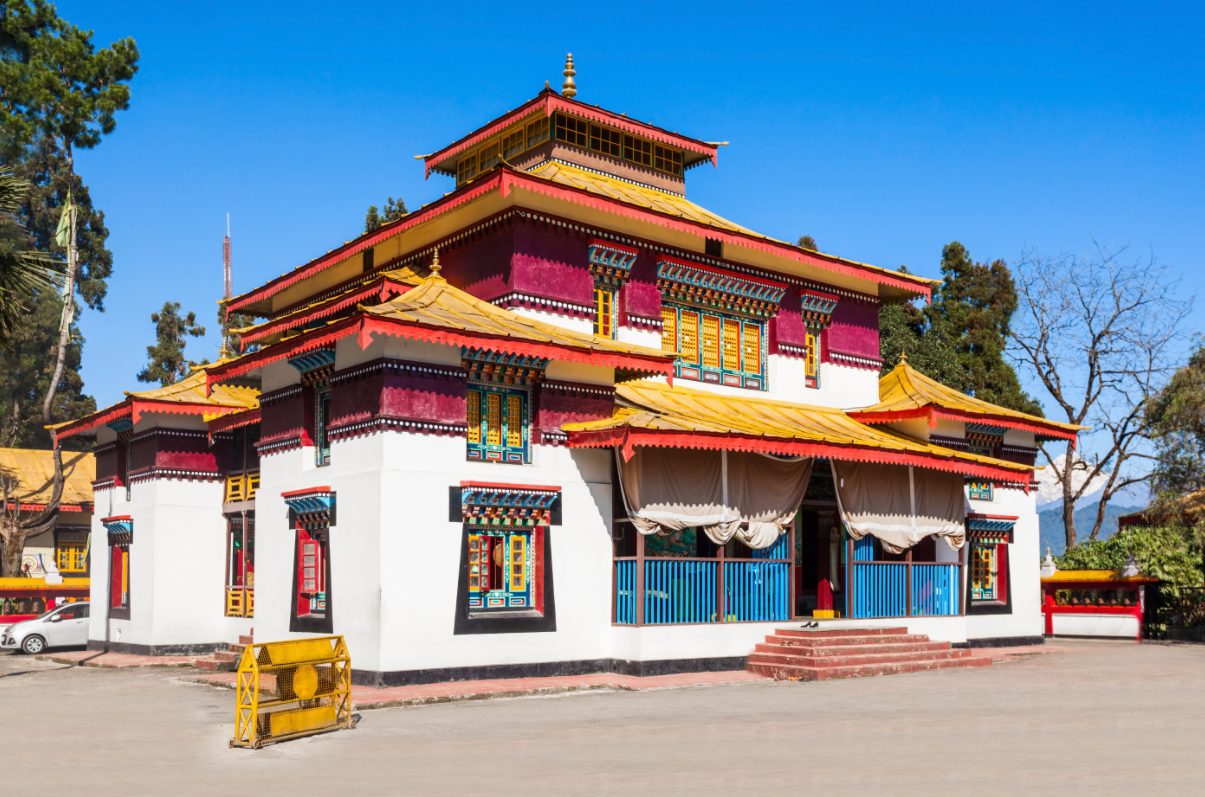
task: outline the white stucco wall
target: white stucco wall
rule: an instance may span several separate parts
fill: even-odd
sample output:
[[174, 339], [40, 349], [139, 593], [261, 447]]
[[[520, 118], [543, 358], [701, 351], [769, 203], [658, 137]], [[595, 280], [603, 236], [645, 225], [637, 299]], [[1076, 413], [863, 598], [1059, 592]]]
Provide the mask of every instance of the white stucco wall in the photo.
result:
[[[226, 523], [221, 513], [222, 483], [153, 479], [133, 483], [128, 501], [124, 487], [99, 490], [95, 493], [96, 511], [92, 525], [92, 573], [90, 591], [94, 608], [90, 616], [89, 639], [95, 642], [109, 641], [145, 646], [210, 645], [225, 641], [223, 573], [226, 548]], [[102, 517], [129, 515], [133, 520], [133, 542], [130, 547], [130, 619], [108, 619], [110, 549]]]
[[1100, 615], [1086, 614], [1060, 615], [1056, 614], [1052, 619], [1053, 635], [1127, 638], [1135, 640], [1139, 631], [1139, 621], [1137, 617], [1122, 615]]

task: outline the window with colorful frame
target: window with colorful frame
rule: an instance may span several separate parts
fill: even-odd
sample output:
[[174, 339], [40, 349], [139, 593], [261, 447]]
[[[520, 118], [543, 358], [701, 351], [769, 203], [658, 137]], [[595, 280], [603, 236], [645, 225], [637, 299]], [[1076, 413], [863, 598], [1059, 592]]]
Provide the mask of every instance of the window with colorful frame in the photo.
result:
[[471, 382], [467, 391], [466, 431], [467, 443], [467, 459], [472, 460], [519, 464], [531, 462], [529, 420], [530, 393], [527, 388], [511, 387]]
[[227, 594], [226, 609], [226, 616], [253, 617], [253, 609], [255, 531], [253, 513], [227, 516], [227, 557], [225, 571], [225, 581]]
[[967, 483], [968, 498], [971, 500], [993, 501], [994, 491], [993, 483], [989, 481], [972, 481]]
[[616, 320], [616, 291], [608, 285], [596, 283], [594, 290], [594, 308], [593, 331], [595, 335], [610, 338], [615, 338]]
[[477, 633], [539, 631], [555, 631], [555, 612], [548, 533], [551, 526], [560, 522], [560, 487], [472, 482], [463, 482], [451, 490], [452, 519], [461, 522], [463, 531], [462, 562], [454, 633]]
[[130, 606], [130, 544], [115, 544], [110, 547], [111, 562], [109, 583], [110, 589], [110, 608], [112, 617], [118, 614], [124, 612], [127, 619]]
[[322, 382], [314, 386], [314, 414], [312, 436], [315, 447], [315, 464], [320, 467], [330, 465], [331, 455], [328, 431], [331, 419], [331, 390], [328, 383]]
[[55, 530], [55, 561], [57, 569], [61, 574], [68, 575], [86, 574], [89, 570], [88, 540], [89, 536], [87, 531]]
[[329, 534], [323, 530], [296, 528], [296, 574], [295, 617], [299, 619], [325, 620], [328, 616], [328, 598]]
[[972, 542], [970, 551], [971, 591], [971, 602], [1003, 603], [1006, 599], [1006, 579], [1007, 546], [1003, 544]]
[[294, 560], [291, 604], [290, 631], [330, 633], [333, 627], [332, 610], [330, 530], [335, 521], [335, 493], [326, 486], [281, 494], [290, 511], [290, 522], [294, 532]]
[[968, 611], [1006, 611], [1010, 605], [1009, 596], [1009, 548], [1016, 518], [996, 515], [970, 514], [966, 520], [968, 543]]
[[662, 303], [662, 351], [679, 353], [675, 373], [683, 378], [762, 390], [766, 389], [765, 368], [765, 321], [738, 317], [666, 302]]
[[805, 388], [818, 388], [820, 372], [820, 345], [821, 331], [809, 329], [805, 336], [806, 350], [804, 355], [805, 375]]

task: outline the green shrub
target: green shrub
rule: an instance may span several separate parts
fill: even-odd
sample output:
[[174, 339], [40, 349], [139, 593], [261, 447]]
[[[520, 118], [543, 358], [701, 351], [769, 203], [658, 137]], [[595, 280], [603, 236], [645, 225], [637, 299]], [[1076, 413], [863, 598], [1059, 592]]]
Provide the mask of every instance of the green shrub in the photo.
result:
[[1201, 586], [1203, 582], [1203, 559], [1200, 530], [1174, 525], [1149, 527], [1129, 527], [1121, 529], [1112, 538], [1085, 543], [1075, 547], [1056, 559], [1058, 567], [1063, 570], [1090, 569], [1120, 570], [1125, 565], [1127, 556], [1133, 555], [1142, 574], [1159, 578], [1172, 588]]

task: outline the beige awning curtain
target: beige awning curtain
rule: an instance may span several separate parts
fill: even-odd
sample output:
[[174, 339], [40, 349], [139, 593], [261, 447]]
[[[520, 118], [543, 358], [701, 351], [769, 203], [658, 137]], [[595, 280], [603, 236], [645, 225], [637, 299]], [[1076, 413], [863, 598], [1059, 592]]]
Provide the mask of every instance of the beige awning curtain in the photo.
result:
[[831, 461], [843, 521], [854, 540], [869, 534], [877, 537], [888, 552], [899, 553], [928, 536], [941, 536], [954, 551], [960, 549], [965, 541], [965, 517], [968, 510], [964, 490], [964, 478], [960, 475], [907, 466]]
[[771, 546], [792, 523], [809, 482], [813, 459], [782, 460], [758, 454], [640, 447], [628, 461], [617, 455], [618, 469], [628, 516], [642, 534], [667, 533], [693, 527], [701, 527], [713, 542], [722, 546], [735, 537], [751, 548], [759, 549]]

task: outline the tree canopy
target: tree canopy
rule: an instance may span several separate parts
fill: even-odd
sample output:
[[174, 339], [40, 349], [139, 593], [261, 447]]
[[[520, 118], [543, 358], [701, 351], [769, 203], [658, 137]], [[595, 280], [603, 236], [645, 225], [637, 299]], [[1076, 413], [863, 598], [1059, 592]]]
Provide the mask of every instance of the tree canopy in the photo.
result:
[[[38, 447], [48, 445], [41, 408], [53, 381], [54, 394], [47, 418], [57, 422], [95, 410], [95, 402], [84, 394], [79, 370], [84, 340], [75, 321], [76, 300], [102, 311], [113, 259], [106, 245], [108, 233], [102, 212], [93, 207], [88, 187], [74, 171], [74, 149], [95, 147], [115, 126], [118, 113], [129, 105], [129, 81], [137, 70], [138, 50], [128, 37], [102, 49], [95, 46], [90, 33], [61, 18], [52, 4], [43, 0], [19, 0], [5, 4], [0, 15], [0, 159], [31, 186], [15, 216], [30, 236], [33, 249], [64, 255], [64, 249], [55, 244], [55, 234], [69, 193], [75, 207], [76, 264], [72, 294], [67, 298], [56, 288], [38, 287], [28, 299], [29, 313], [0, 352], [0, 405], [5, 408], [0, 426], [0, 445]], [[64, 339], [62, 366], [55, 378], [59, 343]], [[64, 297], [73, 304], [63, 313]]]
[[385, 224], [401, 218], [407, 214], [407, 210], [403, 200], [399, 198], [388, 197], [382, 208], [378, 209], [376, 205], [370, 205], [366, 213], [365, 224], [365, 232], [372, 232]]
[[1156, 456], [1152, 479], [1152, 490], [1158, 500], [1168, 501], [1198, 490], [1205, 489], [1205, 344], [1200, 344], [1187, 363], [1174, 373], [1168, 384], [1147, 403], [1145, 420], [1156, 445]]
[[181, 316], [181, 303], [167, 301], [159, 312], [150, 314], [156, 331], [156, 343], [147, 347], [148, 363], [137, 375], [138, 380], [144, 382], [159, 382], [162, 387], [173, 384], [186, 376], [197, 363], [189, 361], [185, 356], [186, 337], [202, 337], [206, 330], [198, 324], [194, 311]]
[[1008, 266], [1001, 260], [985, 263], [976, 263], [962, 244], [956, 241], [943, 247], [941, 264], [942, 282], [935, 288], [931, 303], [922, 309], [908, 303], [882, 306], [880, 314], [880, 351], [884, 372], [895, 366], [901, 353], [907, 353], [911, 366], [942, 383], [989, 402], [1038, 415], [1042, 414], [1041, 406], [1023, 391], [1015, 372], [1005, 356], [1011, 320], [1017, 306], [1017, 294]]

